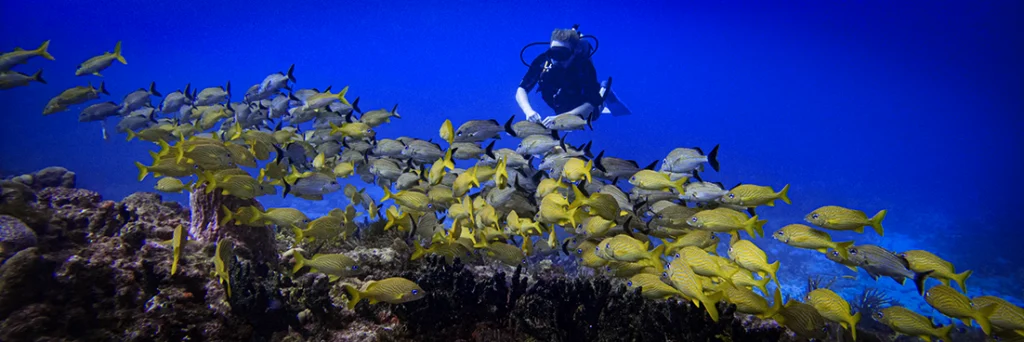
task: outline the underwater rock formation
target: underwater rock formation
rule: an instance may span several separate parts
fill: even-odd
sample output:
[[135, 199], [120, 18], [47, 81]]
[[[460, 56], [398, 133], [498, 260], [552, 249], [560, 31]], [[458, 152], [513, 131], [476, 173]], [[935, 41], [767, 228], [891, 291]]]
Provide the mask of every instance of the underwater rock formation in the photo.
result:
[[278, 259], [274, 232], [268, 228], [263, 228], [237, 225], [232, 222], [226, 222], [223, 218], [224, 212], [222, 207], [233, 211], [244, 206], [255, 206], [262, 210], [262, 206], [255, 199], [245, 200], [235, 197], [222, 195], [219, 191], [212, 191], [208, 193], [206, 184], [195, 187], [190, 194], [191, 219], [188, 227], [190, 236], [195, 239], [212, 243], [218, 241], [222, 238], [229, 238], [234, 242], [235, 252], [246, 258], [262, 262], [276, 263]]
[[32, 174], [21, 175], [13, 178], [12, 181], [26, 185], [35, 190], [41, 190], [45, 188], [52, 187], [74, 188], [76, 184], [76, 176], [74, 172], [71, 172], [64, 168], [55, 166], [45, 168]]

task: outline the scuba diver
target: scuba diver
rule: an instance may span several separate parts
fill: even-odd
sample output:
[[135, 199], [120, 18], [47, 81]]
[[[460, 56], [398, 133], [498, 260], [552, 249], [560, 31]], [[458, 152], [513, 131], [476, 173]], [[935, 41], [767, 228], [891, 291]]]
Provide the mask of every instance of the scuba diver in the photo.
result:
[[[580, 33], [576, 24], [572, 29], [554, 29], [550, 42], [537, 42], [528, 44], [521, 50], [520, 59], [529, 69], [524, 76], [516, 92], [516, 100], [527, 120], [542, 123], [547, 127], [554, 116], [547, 117], [542, 120], [540, 115], [530, 104], [528, 94], [535, 86], [540, 93], [546, 104], [558, 114], [576, 114], [595, 122], [600, 115], [610, 113], [616, 116], [629, 115], [630, 111], [620, 102], [611, 90], [611, 78], [603, 82], [598, 82], [596, 70], [590, 58], [597, 50], [597, 37]], [[536, 57], [531, 64], [527, 64], [523, 58], [523, 53], [529, 47], [542, 44], [549, 45], [548, 50]], [[596, 44], [592, 47], [584, 38], [592, 38]]]

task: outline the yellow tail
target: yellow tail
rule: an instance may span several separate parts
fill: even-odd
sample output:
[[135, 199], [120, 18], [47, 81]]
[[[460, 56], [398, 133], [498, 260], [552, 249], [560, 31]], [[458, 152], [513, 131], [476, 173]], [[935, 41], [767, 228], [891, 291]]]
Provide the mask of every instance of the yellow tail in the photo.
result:
[[851, 322], [846, 322], [849, 326], [848, 328], [851, 332], [853, 339], [853, 341], [856, 341], [857, 325], [861, 318], [861, 314], [862, 313], [858, 312], [851, 317]]
[[967, 270], [967, 271], [957, 274], [953, 277], [961, 287], [963, 293], [967, 293], [966, 283], [966, 279], [974, 272], [971, 270]]
[[935, 330], [935, 334], [939, 337], [944, 341], [953, 341], [950, 336], [951, 331], [954, 326], [953, 324], [949, 324], [945, 326]]
[[880, 236], [884, 236], [884, 231], [881, 222], [885, 218], [887, 211], [883, 209], [883, 210], [879, 211], [875, 216], [869, 219], [869, 224]]
[[352, 106], [351, 105], [351, 103], [344, 97], [346, 94], [349, 88], [348, 86], [345, 86], [342, 90], [337, 93], [338, 98], [343, 104]]
[[422, 257], [426, 252], [426, 250], [417, 242], [413, 242], [414, 247], [414, 251], [411, 256], [409, 260], [416, 260]]
[[998, 307], [998, 304], [989, 304], [989, 305], [980, 309], [976, 310], [972, 318], [978, 323], [978, 325], [983, 331], [987, 335], [991, 335], [991, 328], [992, 330], [990, 319], [989, 319]]
[[777, 271], [778, 271], [780, 265], [780, 261], [777, 261], [773, 263], [768, 265], [769, 270], [768, 268], [769, 273], [772, 279], [776, 284], [778, 288], [780, 285], [777, 275]]
[[688, 180], [688, 177], [683, 177], [673, 182], [672, 183], [672, 187], [676, 189], [680, 195], [685, 193], [685, 185]]
[[[587, 183], [591, 183], [592, 181], [591, 171], [593, 167], [593, 159], [590, 160], [589, 160], [585, 163], [584, 174], [584, 178], [586, 179]], [[684, 193], [684, 191], [680, 191], [680, 194]]]
[[349, 296], [349, 300], [347, 304], [348, 309], [352, 310], [358, 303], [362, 298], [362, 293], [357, 289], [353, 286], [349, 284], [343, 284], [343, 288], [348, 296]]
[[835, 247], [834, 249], [841, 255], [844, 260], [849, 258], [849, 248], [853, 246], [854, 242], [855, 241], [847, 241], [845, 242], [837, 242]]
[[127, 65], [126, 61], [121, 54], [121, 46], [122, 42], [118, 41], [115, 46], [115, 48], [113, 54], [116, 59], [120, 62], [125, 65]]
[[792, 205], [792, 203], [788, 196], [788, 191], [791, 185], [787, 184], [776, 194], [784, 203]]
[[143, 164], [140, 162], [136, 161], [135, 164], [139, 170], [138, 181], [142, 181], [145, 179], [149, 172], [148, 171], [148, 167]]
[[49, 40], [45, 41], [44, 41], [38, 49], [34, 51], [36, 53], [40, 56], [49, 60], [53, 60], [55, 59], [52, 55], [48, 53], [48, 48], [50, 41]]
[[293, 226], [292, 227], [293, 233], [295, 234], [296, 238], [296, 244], [302, 243], [304, 240], [304, 234], [302, 230], [297, 227]]
[[304, 264], [306, 260], [301, 253], [297, 252], [296, 251], [293, 255], [295, 259], [295, 265], [293, 266], [292, 273], [296, 273], [304, 267]]
[[723, 295], [723, 291], [719, 291], [707, 296], [701, 302], [710, 316], [714, 322], [718, 322], [719, 318], [719, 313], [716, 306], [718, 302], [722, 299]]

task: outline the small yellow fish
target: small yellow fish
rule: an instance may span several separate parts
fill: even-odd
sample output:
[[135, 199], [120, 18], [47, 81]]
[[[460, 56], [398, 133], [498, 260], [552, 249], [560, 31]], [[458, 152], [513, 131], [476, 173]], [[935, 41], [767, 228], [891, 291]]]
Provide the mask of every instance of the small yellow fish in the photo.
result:
[[884, 231], [881, 223], [887, 212], [885, 209], [880, 211], [874, 216], [869, 219], [863, 211], [849, 209], [837, 206], [823, 206], [813, 211], [805, 216], [806, 221], [819, 227], [834, 230], [852, 230], [858, 233], [863, 233], [864, 226], [871, 226], [880, 236], [884, 236]]
[[780, 265], [780, 261], [769, 264], [765, 252], [758, 247], [752, 242], [748, 240], [739, 240], [731, 245], [728, 252], [730, 258], [743, 268], [752, 272], [756, 272], [763, 276], [765, 274], [770, 275], [774, 282], [779, 285], [777, 274]]
[[441, 138], [447, 142], [451, 146], [455, 138], [455, 134], [454, 130], [453, 125], [450, 119], [446, 119], [443, 123], [440, 129], [439, 134]]
[[174, 230], [172, 239], [171, 243], [173, 250], [173, 260], [171, 270], [171, 276], [175, 275], [178, 268], [179, 260], [184, 248], [187, 238], [188, 233], [184, 231], [183, 226], [179, 224]]
[[392, 304], [400, 304], [424, 298], [427, 293], [415, 283], [405, 278], [394, 277], [381, 280], [367, 282], [359, 291], [353, 285], [345, 284], [342, 286], [350, 298], [348, 304], [348, 309], [353, 309], [360, 300], [364, 298], [368, 299], [371, 305], [380, 302], [384, 302]]
[[593, 160], [589, 160], [585, 162], [583, 160], [573, 157], [575, 158], [569, 158], [565, 163], [562, 170], [562, 177], [570, 182], [576, 182], [582, 180], [586, 180], [587, 184], [592, 182], [591, 172]]
[[875, 312], [872, 316], [875, 320], [888, 326], [898, 333], [921, 338], [927, 341], [931, 341], [931, 337], [936, 337], [946, 341], [954, 341], [950, 338], [949, 334], [955, 326], [951, 324], [946, 326], [937, 328], [933, 326], [931, 320], [917, 313], [900, 306], [891, 306]]
[[927, 251], [921, 250], [911, 250], [900, 254], [908, 263], [910, 269], [917, 273], [925, 273], [932, 270], [932, 272], [929, 276], [940, 280], [943, 285], [949, 285], [950, 280], [955, 280], [960, 286], [963, 293], [967, 293], [965, 280], [974, 272], [970, 270], [957, 274], [952, 264]]
[[49, 40], [42, 42], [40, 47], [34, 50], [26, 50], [18, 48], [11, 52], [0, 54], [0, 72], [4, 72], [9, 70], [16, 65], [24, 63], [30, 58], [36, 56], [40, 56], [49, 60], [54, 60], [54, 57], [48, 53]]
[[629, 178], [629, 183], [642, 189], [651, 190], [663, 190], [674, 189], [678, 191], [677, 193], [682, 194], [686, 192], [684, 186], [688, 178], [684, 177], [674, 181], [671, 180], [669, 174], [661, 173], [656, 171], [644, 169], [639, 171]]
[[678, 251], [677, 258], [681, 257], [693, 270], [696, 274], [707, 277], [715, 277], [726, 280], [730, 279], [734, 273], [739, 271], [739, 269], [723, 270], [715, 260], [706, 251], [695, 246], [686, 246]]
[[677, 238], [671, 242], [665, 242], [666, 247], [665, 251], [665, 255], [670, 255], [675, 253], [682, 248], [688, 246], [693, 246], [710, 251], [708, 252], [715, 252], [720, 241], [714, 232], [703, 230], [693, 230]]
[[305, 259], [301, 253], [294, 253], [295, 262], [292, 273], [295, 273], [307, 266], [314, 272], [327, 274], [332, 282], [344, 277], [349, 277], [360, 274], [362, 271], [356, 261], [349, 257], [343, 254], [319, 254], [315, 255], [310, 259]]
[[997, 308], [989, 318], [992, 325], [1002, 330], [1007, 330], [1016, 331], [1024, 337], [1024, 309], [1013, 304], [1001, 298], [992, 296], [980, 296], [972, 299], [973, 303], [979, 307], [995, 306]]
[[644, 273], [640, 273], [631, 277], [626, 286], [630, 289], [640, 288], [643, 296], [650, 299], [667, 299], [671, 297], [678, 296], [682, 297], [684, 295], [678, 290], [662, 281], [659, 275]]
[[383, 187], [385, 194], [380, 201], [382, 202], [392, 198], [395, 203], [404, 208], [421, 213], [425, 213], [432, 210], [432, 205], [427, 194], [413, 189], [401, 191], [397, 193], [392, 193], [388, 187]]
[[851, 311], [849, 303], [837, 294], [830, 290], [824, 288], [820, 288], [812, 291], [807, 294], [807, 298], [808, 304], [814, 307], [823, 318], [838, 323], [845, 329], [850, 330], [854, 340], [856, 340], [856, 327], [861, 318], [861, 313], [850, 314]]
[[231, 296], [230, 276], [229, 272], [230, 266], [234, 259], [233, 252], [233, 245], [231, 241], [222, 238], [217, 243], [215, 255], [213, 259], [215, 267], [214, 273], [218, 277], [220, 282], [225, 288], [227, 298]]
[[309, 222], [307, 229], [300, 229], [292, 226], [292, 230], [296, 236], [296, 243], [301, 243], [306, 240], [325, 239], [329, 239], [333, 237], [339, 236], [345, 223], [345, 218], [344, 213], [339, 209], [333, 209], [326, 215]]
[[825, 319], [810, 305], [798, 301], [790, 300], [781, 308], [773, 318], [777, 322], [793, 331], [799, 337], [807, 339], [827, 340], [828, 336]]
[[778, 192], [774, 192], [771, 187], [748, 184], [742, 184], [733, 188], [719, 199], [723, 203], [736, 205], [751, 208], [763, 205], [773, 207], [775, 200], [781, 200], [787, 204], [792, 204], [787, 194], [789, 189], [789, 184], [787, 184]]
[[763, 236], [763, 226], [767, 221], [763, 220], [759, 220], [757, 215], [748, 218], [745, 214], [728, 208], [721, 207], [710, 210], [704, 210], [693, 214], [687, 223], [691, 226], [707, 231], [729, 233], [738, 238], [738, 230], [746, 231], [751, 237]]
[[972, 318], [978, 324], [986, 335], [991, 335], [991, 324], [989, 319], [999, 306], [992, 305], [983, 307], [974, 304], [968, 298], [951, 287], [944, 285], [937, 285], [927, 290], [924, 295], [927, 303], [941, 313], [949, 317], [954, 318], [961, 319], [966, 325], [971, 326], [970, 321]]
[[184, 183], [179, 179], [172, 177], [163, 177], [159, 179], [155, 188], [158, 191], [170, 193], [180, 193], [191, 186], [193, 182]]
[[719, 316], [716, 304], [720, 301], [723, 295], [722, 291], [717, 291], [710, 295], [705, 294], [702, 284], [701, 277], [695, 274], [689, 266], [680, 258], [676, 258], [670, 263], [668, 271], [666, 273], [674, 288], [680, 291], [685, 297], [693, 302], [695, 306], [702, 304], [714, 322], [718, 322]]
[[849, 259], [849, 249], [855, 241], [839, 242], [832, 241], [828, 233], [800, 224], [791, 224], [782, 228], [772, 235], [773, 238], [788, 245], [799, 248], [810, 249], [826, 254], [830, 248], [836, 250], [845, 259]]
[[342, 178], [346, 178], [354, 175], [355, 171], [355, 166], [353, 162], [349, 161], [350, 162], [344, 162], [336, 164], [333, 169], [333, 172], [336, 177]]
[[122, 41], [118, 41], [115, 46], [114, 53], [105, 52], [101, 55], [95, 56], [87, 60], [80, 64], [75, 72], [75, 76], [91, 75], [102, 76], [99, 72], [110, 66], [114, 60], [118, 61], [127, 66], [127, 62], [121, 54]]
[[375, 133], [371, 127], [363, 123], [359, 122], [345, 123], [341, 127], [337, 126], [332, 122], [330, 124], [331, 128], [330, 135], [334, 135], [339, 133], [344, 137], [349, 137], [358, 139], [367, 138], [371, 138], [375, 136]]
[[772, 316], [781, 309], [782, 303], [782, 297], [779, 288], [775, 289], [773, 300], [773, 304], [769, 305], [766, 299], [756, 294], [750, 290], [744, 287], [736, 287], [730, 281], [726, 281], [721, 288], [723, 292], [723, 299], [730, 303], [736, 305], [736, 311], [739, 312], [754, 315], [760, 318], [766, 319]]
[[271, 208], [264, 211], [255, 210], [249, 222], [254, 223], [259, 222], [263, 224], [273, 224], [283, 229], [292, 227], [304, 229], [311, 220], [302, 212], [293, 208]]

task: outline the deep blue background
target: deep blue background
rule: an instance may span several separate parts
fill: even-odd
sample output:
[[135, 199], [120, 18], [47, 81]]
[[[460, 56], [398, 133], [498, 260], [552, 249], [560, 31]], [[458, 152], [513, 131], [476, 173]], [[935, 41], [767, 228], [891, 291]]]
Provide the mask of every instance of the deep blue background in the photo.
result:
[[[525, 68], [518, 60], [519, 48], [530, 42], [548, 39], [553, 28], [581, 24], [581, 31], [599, 36], [600, 50], [594, 58], [600, 77], [614, 76], [617, 95], [637, 114], [630, 117], [602, 117], [595, 132], [572, 133], [570, 140], [578, 144], [593, 138], [595, 149], [648, 164], [678, 146], [721, 147], [722, 173], [708, 172], [704, 177], [731, 185], [740, 182], [792, 187], [793, 205], [762, 210], [770, 231], [797, 221], [819, 205], [836, 204], [871, 212], [887, 207], [886, 236], [835, 234], [896, 249], [929, 248], [964, 268], [974, 268], [985, 275], [1024, 279], [1017, 250], [1024, 168], [1024, 3], [1017, 1], [803, 1], [771, 6], [758, 2], [724, 2], [677, 5], [650, 1], [641, 6], [591, 6], [583, 2], [531, 1], [500, 5], [469, 1], [367, 2], [303, 1], [297, 6], [278, 1], [170, 2], [124, 1], [88, 2], [3, 0], [0, 49], [33, 48], [48, 38], [56, 61], [37, 59], [16, 69], [29, 74], [42, 67], [48, 83], [0, 92], [0, 171], [9, 175], [58, 164], [78, 172], [80, 184], [113, 199], [151, 188], [155, 181], [136, 182], [134, 160], [148, 161], [149, 143], [125, 143], [122, 135], [102, 141], [98, 123], [77, 123], [77, 109], [45, 117], [39, 115], [47, 100], [67, 87], [106, 80], [113, 101], [153, 80], [164, 94], [185, 86], [206, 87], [232, 82], [236, 102], [248, 86], [294, 63], [299, 87], [351, 86], [349, 99], [361, 96], [363, 109], [388, 108], [398, 102], [403, 118], [379, 130], [379, 137], [409, 136], [434, 137], [444, 117], [458, 123], [475, 117], [503, 120], [520, 113], [512, 97]], [[119, 39], [128, 65], [115, 64], [100, 77], [72, 77], [76, 65], [91, 56], [110, 50]], [[535, 97], [534, 107], [548, 109]], [[543, 49], [529, 51], [528, 60]]]

